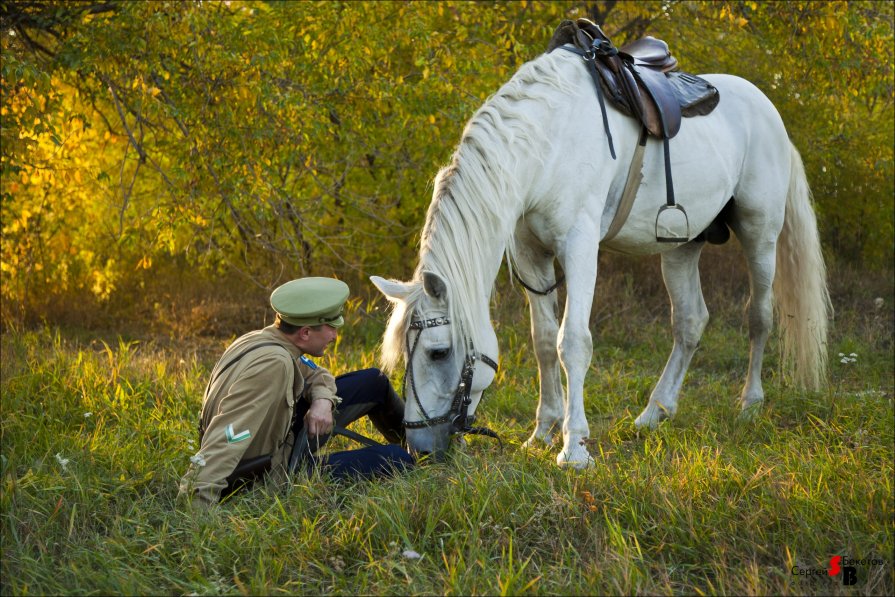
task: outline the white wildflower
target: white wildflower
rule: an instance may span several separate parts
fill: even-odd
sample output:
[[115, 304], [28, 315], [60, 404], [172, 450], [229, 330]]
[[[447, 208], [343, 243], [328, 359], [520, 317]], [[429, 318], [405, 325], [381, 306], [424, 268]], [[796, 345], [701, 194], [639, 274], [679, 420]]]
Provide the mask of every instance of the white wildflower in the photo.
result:
[[206, 462], [204, 458], [200, 452], [190, 458], [190, 461], [200, 467], [206, 466]]
[[405, 558], [414, 560], [421, 559], [422, 555], [417, 552], [409, 549], [402, 552], [402, 556]]
[[92, 417], [93, 413], [91, 412], [85, 412], [83, 415], [84, 419]]
[[845, 364], [853, 363], [857, 362], [858, 355], [855, 353], [850, 353], [848, 356], [843, 353], [838, 353], [838, 357], [840, 358], [840, 363]]
[[882, 297], [878, 297], [874, 299], [874, 305], [877, 310], [879, 310], [883, 308], [885, 302], [883, 298]]
[[55, 453], [55, 458], [60, 465], [61, 465], [63, 469], [66, 469], [68, 464], [71, 460], [62, 457], [61, 453]]

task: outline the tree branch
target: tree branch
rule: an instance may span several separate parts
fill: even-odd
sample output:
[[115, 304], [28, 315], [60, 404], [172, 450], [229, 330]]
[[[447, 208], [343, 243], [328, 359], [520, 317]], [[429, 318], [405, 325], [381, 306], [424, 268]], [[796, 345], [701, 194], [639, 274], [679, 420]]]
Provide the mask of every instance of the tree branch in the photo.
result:
[[112, 96], [115, 107], [118, 113], [123, 126], [132, 145], [138, 153], [141, 162], [145, 162], [147, 157], [145, 152], [141, 145], [135, 139], [132, 132], [128, 126], [126, 121], [126, 117], [121, 107], [121, 105], [113, 83], [111, 83], [106, 77], [102, 76], [100, 78], [103, 83], [106, 84]]

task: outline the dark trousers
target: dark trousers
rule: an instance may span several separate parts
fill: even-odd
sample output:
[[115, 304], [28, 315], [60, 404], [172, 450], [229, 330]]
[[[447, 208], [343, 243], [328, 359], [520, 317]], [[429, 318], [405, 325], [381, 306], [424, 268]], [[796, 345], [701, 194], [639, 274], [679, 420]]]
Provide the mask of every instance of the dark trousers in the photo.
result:
[[334, 415], [335, 424], [343, 428], [364, 416], [368, 416], [377, 429], [390, 444], [332, 453], [319, 457], [314, 453], [328, 441], [329, 436], [309, 438], [304, 428], [304, 417], [310, 406], [306, 400], [297, 404], [293, 426], [297, 449], [304, 451], [302, 460], [306, 468], [317, 466], [337, 478], [383, 476], [412, 467], [414, 463], [412, 456], [400, 446], [404, 438], [403, 424], [404, 402], [396, 394], [387, 377], [379, 369], [371, 368], [341, 375], [336, 378], [337, 395], [343, 400]]

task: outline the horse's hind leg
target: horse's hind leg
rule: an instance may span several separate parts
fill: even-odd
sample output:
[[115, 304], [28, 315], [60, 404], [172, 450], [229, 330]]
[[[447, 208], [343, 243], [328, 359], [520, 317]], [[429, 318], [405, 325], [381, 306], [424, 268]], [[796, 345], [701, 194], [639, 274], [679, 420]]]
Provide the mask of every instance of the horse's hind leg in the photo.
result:
[[776, 269], [776, 242], [763, 240], [767, 234], [753, 232], [740, 223], [735, 222], [733, 227], [743, 247], [749, 270], [750, 292], [748, 311], [750, 346], [749, 366], [746, 381], [739, 402], [742, 412], [748, 416], [753, 413], [763, 403], [764, 397], [761, 377], [762, 361], [765, 348], [773, 322], [772, 287]]
[[686, 372], [709, 318], [702, 292], [699, 276], [698, 263], [703, 244], [692, 242], [662, 254], [662, 274], [671, 301], [673, 333], [673, 348], [663, 372], [649, 399], [649, 403], [635, 421], [635, 426], [655, 428], [661, 421], [674, 415], [677, 410], [679, 392]]
[[536, 427], [532, 435], [525, 443], [526, 447], [534, 445], [538, 441], [551, 445], [555, 433], [560, 429], [564, 410], [563, 395], [557, 348], [558, 322], [556, 313], [558, 309], [556, 291], [544, 296], [528, 292], [531, 314], [532, 336], [535, 348], [539, 374], [540, 390], [536, 419]]
[[[556, 433], [561, 430], [564, 407], [563, 390], [557, 348], [557, 339], [559, 326], [557, 290], [546, 293], [527, 291], [530, 307], [532, 334], [538, 368], [540, 388], [535, 430], [523, 446], [529, 447], [541, 442], [550, 445]], [[535, 290], [546, 290], [555, 283], [554, 256], [532, 237], [526, 228], [520, 228], [517, 232], [517, 243], [514, 258], [519, 278]]]

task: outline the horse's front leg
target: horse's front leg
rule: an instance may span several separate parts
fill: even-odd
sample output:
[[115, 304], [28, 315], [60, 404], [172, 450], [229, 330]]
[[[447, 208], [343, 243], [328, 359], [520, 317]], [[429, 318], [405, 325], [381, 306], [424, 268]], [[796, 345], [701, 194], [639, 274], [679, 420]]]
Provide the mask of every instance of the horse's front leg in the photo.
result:
[[560, 360], [566, 373], [567, 393], [566, 409], [563, 424], [563, 448], [557, 458], [557, 464], [583, 468], [594, 463], [584, 442], [589, 437], [589, 428], [584, 409], [584, 380], [591, 361], [593, 349], [589, 323], [597, 272], [598, 240], [599, 227], [587, 216], [582, 216], [569, 233], [560, 253], [560, 258], [566, 275], [567, 293], [564, 315], [558, 338], [558, 350]]

